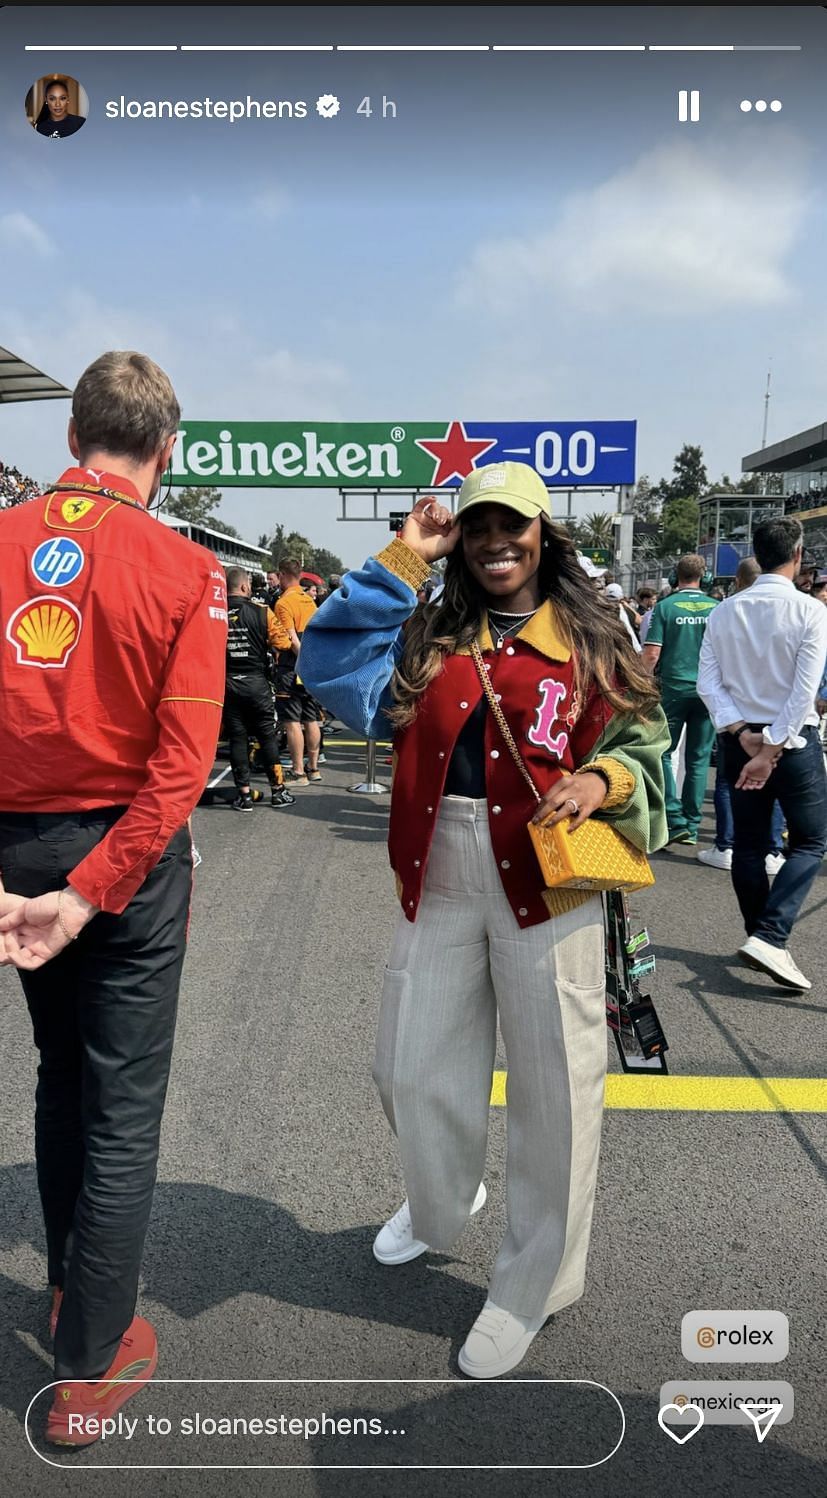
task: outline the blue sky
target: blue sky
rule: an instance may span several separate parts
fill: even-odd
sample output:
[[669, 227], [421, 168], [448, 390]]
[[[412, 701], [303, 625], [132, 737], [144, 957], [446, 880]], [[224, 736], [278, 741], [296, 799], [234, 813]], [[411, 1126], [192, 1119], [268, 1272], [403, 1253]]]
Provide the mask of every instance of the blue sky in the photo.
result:
[[[130, 7], [10, 8], [0, 13], [0, 138], [2, 142], [0, 341], [69, 384], [104, 347], [143, 348], [167, 368], [192, 419], [637, 419], [640, 470], [658, 477], [684, 440], [702, 444], [711, 473], [738, 472], [742, 454], [759, 446], [768, 359], [772, 358], [771, 441], [826, 419], [824, 276], [825, 200], [818, 145], [824, 138], [823, 78], [827, 12], [815, 7], [612, 9], [483, 7], [475, 12], [423, 7], [245, 11]], [[802, 53], [602, 56], [280, 56], [68, 54], [69, 41], [410, 40], [431, 39], [785, 42], [802, 44]], [[386, 540], [386, 527], [338, 525], [334, 494], [228, 490], [221, 513], [253, 541], [278, 518], [354, 562]], [[309, 119], [268, 122], [105, 120], [105, 100], [240, 98], [307, 99]], [[0, 453], [46, 481], [64, 464], [66, 405], [52, 403], [0, 409]], [[51, 143], [34, 135], [22, 114], [24, 90], [38, 74], [59, 69], [82, 79], [92, 100], [88, 125], [72, 140]], [[358, 118], [355, 105], [366, 93], [397, 102], [396, 121]], [[701, 88], [701, 123], [677, 124], [676, 91]], [[741, 113], [743, 97], [783, 100], [780, 115]], [[328, 90], [343, 101], [337, 120], [319, 120], [312, 106]], [[25, 42], [54, 45], [48, 53], [25, 54]]]

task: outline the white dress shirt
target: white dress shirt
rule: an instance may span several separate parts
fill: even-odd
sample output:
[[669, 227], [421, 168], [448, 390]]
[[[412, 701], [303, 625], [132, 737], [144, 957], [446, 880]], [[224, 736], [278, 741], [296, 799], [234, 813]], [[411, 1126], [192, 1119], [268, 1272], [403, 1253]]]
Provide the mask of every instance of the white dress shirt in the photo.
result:
[[763, 725], [764, 742], [786, 748], [803, 748], [802, 726], [818, 723], [815, 700], [827, 660], [827, 606], [798, 591], [790, 579], [778, 573], [764, 573], [753, 584], [721, 603], [709, 616], [701, 649], [697, 688], [719, 732], [740, 721]]
[[624, 625], [629, 636], [633, 647], [636, 653], [641, 653], [642, 647], [630, 621], [627, 612], [621, 603], [618, 610], [621, 621]]

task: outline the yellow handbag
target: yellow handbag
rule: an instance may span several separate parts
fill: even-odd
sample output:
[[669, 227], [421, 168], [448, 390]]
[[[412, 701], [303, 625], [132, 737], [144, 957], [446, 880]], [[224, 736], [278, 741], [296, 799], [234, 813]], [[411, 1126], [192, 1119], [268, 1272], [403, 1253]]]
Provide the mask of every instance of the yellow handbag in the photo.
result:
[[[550, 826], [528, 823], [528, 830], [546, 887], [590, 890], [621, 890], [632, 892], [654, 884], [654, 875], [646, 855], [634, 846], [609, 823], [589, 818], [571, 834], [568, 830], [568, 819]], [[515, 763], [538, 803], [542, 798], [523, 760], [490, 682], [478, 645], [473, 642], [471, 652], [489, 707]]]

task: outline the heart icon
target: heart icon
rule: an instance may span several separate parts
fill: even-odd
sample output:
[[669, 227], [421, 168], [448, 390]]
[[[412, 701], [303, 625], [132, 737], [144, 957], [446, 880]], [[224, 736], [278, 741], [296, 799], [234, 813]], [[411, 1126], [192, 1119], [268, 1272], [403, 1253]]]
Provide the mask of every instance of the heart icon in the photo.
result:
[[[658, 1422], [662, 1429], [678, 1444], [682, 1445], [689, 1441], [698, 1431], [704, 1423], [703, 1411], [696, 1405], [679, 1405], [671, 1402], [660, 1409], [658, 1415]], [[684, 1417], [687, 1413], [696, 1417], [696, 1423], [692, 1426], [685, 1430], [683, 1434], [679, 1434], [666, 1423], [665, 1417], [670, 1411], [674, 1411]]]

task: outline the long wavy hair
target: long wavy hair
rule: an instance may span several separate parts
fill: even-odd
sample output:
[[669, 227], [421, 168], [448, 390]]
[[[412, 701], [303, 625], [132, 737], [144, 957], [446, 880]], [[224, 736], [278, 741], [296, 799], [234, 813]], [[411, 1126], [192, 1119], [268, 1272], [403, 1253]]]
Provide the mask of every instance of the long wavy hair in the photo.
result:
[[[650, 716], [660, 697], [656, 684], [641, 664], [615, 608], [602, 600], [580, 565], [572, 539], [565, 527], [543, 520], [543, 544], [538, 572], [541, 599], [552, 602], [559, 631], [572, 651], [576, 689], [582, 701], [593, 683], [615, 711], [642, 719]], [[466, 564], [461, 538], [448, 558], [443, 589], [436, 604], [420, 605], [407, 626], [403, 652], [392, 680], [393, 706], [388, 715], [397, 728], [406, 727], [414, 720], [421, 695], [441, 671], [446, 657], [469, 645], [478, 637], [487, 600]]]
[[[48, 96], [51, 89], [55, 87], [61, 87], [68, 96], [70, 92], [68, 82], [62, 78], [52, 78], [46, 88], [44, 95], [44, 100], [39, 113], [35, 122], [36, 127], [45, 122], [51, 120], [51, 114], [48, 103]], [[66, 112], [71, 115], [71, 108]]]

